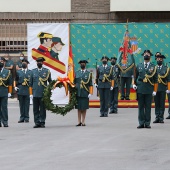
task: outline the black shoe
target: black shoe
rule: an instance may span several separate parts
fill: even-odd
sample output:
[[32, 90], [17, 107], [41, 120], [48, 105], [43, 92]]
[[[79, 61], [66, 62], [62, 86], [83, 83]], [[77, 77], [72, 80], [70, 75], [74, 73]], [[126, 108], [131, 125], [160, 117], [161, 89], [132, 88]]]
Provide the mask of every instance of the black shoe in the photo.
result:
[[25, 123], [29, 123], [29, 120], [25, 120]]
[[24, 123], [24, 120], [19, 120], [18, 123]]
[[164, 123], [164, 121], [162, 120], [160, 120], [159, 123]]
[[0, 122], [0, 127], [2, 127], [1, 123]]
[[6, 125], [5, 123], [4, 127], [8, 127], [7, 123]]
[[100, 117], [104, 117], [104, 115], [100, 115]]
[[124, 100], [124, 97], [121, 97], [121, 100]]
[[42, 126], [40, 125], [37, 125], [33, 126], [33, 128], [40, 128]]
[[154, 122], [153, 120], [153, 123], [160, 123], [160, 122], [157, 118]]
[[82, 126], [86, 126], [86, 124], [82, 124]]
[[80, 123], [75, 126], [81, 126], [83, 124], [81, 123]]
[[145, 129], [146, 128], [150, 129], [152, 127], [149, 125], [145, 125]]
[[139, 125], [137, 128], [139, 129], [144, 128], [144, 125]]
[[130, 100], [130, 98], [128, 97], [124, 98], [127, 100]]
[[45, 128], [45, 125], [43, 124], [40, 125], [41, 128]]
[[170, 116], [169, 116], [165, 119], [170, 119]]

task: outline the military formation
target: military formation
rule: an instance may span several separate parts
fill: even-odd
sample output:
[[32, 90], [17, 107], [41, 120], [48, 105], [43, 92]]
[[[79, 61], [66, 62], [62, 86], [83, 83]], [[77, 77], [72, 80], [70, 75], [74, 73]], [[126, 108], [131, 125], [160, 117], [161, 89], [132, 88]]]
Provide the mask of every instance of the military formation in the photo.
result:
[[[98, 66], [96, 70], [96, 80], [94, 84], [99, 94], [100, 102], [100, 117], [108, 117], [108, 114], [118, 114], [118, 93], [121, 92], [120, 100], [130, 100], [130, 87], [132, 87], [136, 92], [138, 104], [138, 129], [144, 128], [151, 129], [151, 105], [154, 100], [155, 104], [155, 119], [152, 123], [164, 123], [165, 102], [166, 94], [168, 95], [168, 100], [170, 104], [170, 72], [168, 66], [164, 63], [165, 56], [158, 52], [155, 55], [155, 60], [157, 64], [152, 63], [151, 59], [153, 55], [149, 50], [145, 50], [142, 55], [143, 61], [126, 72], [122, 72], [122, 70], [117, 63], [117, 58], [113, 57], [110, 59], [106, 56], [101, 57], [101, 65]], [[30, 99], [33, 99], [34, 128], [45, 128], [46, 115], [46, 111], [44, 103], [42, 99], [44, 90], [52, 80], [50, 70], [43, 67], [44, 57], [36, 58], [37, 68], [30, 70], [28, 68], [29, 61], [21, 55], [20, 59], [17, 63], [16, 76], [12, 78], [11, 71], [13, 65], [8, 56], [0, 58], [0, 127], [8, 127], [8, 97], [11, 97], [12, 91], [12, 85], [17, 93], [20, 110], [20, 117], [18, 123], [29, 123], [29, 115]], [[74, 83], [77, 91], [76, 95], [77, 103], [75, 107], [78, 111], [78, 124], [75, 126], [86, 126], [85, 121], [87, 109], [89, 109], [89, 99], [93, 93], [92, 73], [86, 69], [87, 60], [79, 60], [80, 68], [75, 74]], [[167, 119], [170, 119], [170, 105], [169, 108]], [[126, 83], [126, 91], [123, 90]]]

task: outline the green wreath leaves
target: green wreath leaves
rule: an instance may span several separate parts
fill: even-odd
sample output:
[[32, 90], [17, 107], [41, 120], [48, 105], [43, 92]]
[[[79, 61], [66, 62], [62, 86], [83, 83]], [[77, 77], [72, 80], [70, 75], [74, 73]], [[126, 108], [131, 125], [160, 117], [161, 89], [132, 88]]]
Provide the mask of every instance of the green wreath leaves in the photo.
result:
[[[46, 109], [51, 111], [51, 112], [56, 114], [60, 114], [64, 116], [68, 113], [67, 112], [71, 111], [73, 109], [77, 102], [76, 99], [76, 89], [75, 87], [71, 87], [70, 83], [69, 85], [68, 83], [68, 89], [70, 94], [69, 103], [64, 107], [60, 107], [56, 105], [53, 104], [51, 98], [50, 100], [52, 93], [53, 87], [56, 82], [56, 80], [53, 80], [44, 90], [44, 94], [43, 99]], [[55, 86], [60, 88], [64, 86], [62, 85], [64, 84], [60, 83]]]

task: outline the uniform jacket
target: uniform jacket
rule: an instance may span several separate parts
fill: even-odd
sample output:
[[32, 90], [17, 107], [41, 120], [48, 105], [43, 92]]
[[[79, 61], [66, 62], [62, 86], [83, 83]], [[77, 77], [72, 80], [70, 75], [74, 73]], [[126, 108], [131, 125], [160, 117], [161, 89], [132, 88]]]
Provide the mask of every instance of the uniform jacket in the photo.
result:
[[[20, 95], [29, 95], [30, 80], [32, 75], [32, 71], [27, 69], [26, 73], [25, 74], [23, 70], [18, 70], [16, 73], [16, 80], [17, 84], [16, 84], [19, 89], [18, 88], [17, 94]], [[28, 83], [23, 83], [26, 82]], [[25, 82], [24, 80], [25, 78]]]
[[121, 72], [121, 77], [127, 77], [131, 78], [133, 76], [134, 72], [134, 67], [133, 67], [126, 72], [125, 73]]
[[[2, 73], [0, 70], [0, 80], [2, 77], [2, 81], [0, 81], [0, 97], [7, 97], [8, 95], [8, 86], [11, 86], [12, 84], [12, 79], [11, 75], [10, 70], [3, 68]], [[8, 78], [6, 81], [5, 79], [8, 77]], [[4, 86], [3, 84], [4, 82]]]
[[[86, 69], [84, 73], [81, 72], [81, 70], [77, 70], [79, 71], [76, 71], [75, 76], [74, 83], [76, 86], [77, 92], [77, 96], [80, 97], [88, 97], [89, 91], [88, 91], [90, 86], [94, 86], [92, 84], [92, 74], [88, 71]], [[89, 83], [85, 84], [85, 88], [82, 84], [81, 81], [84, 81], [85, 83], [87, 82]]]
[[[149, 83], [149, 81], [145, 82], [143, 82], [144, 78], [145, 78], [145, 74], [150, 75], [152, 75], [155, 69], [156, 69], [154, 64], [152, 63], [151, 62], [147, 68], [146, 70], [144, 67], [144, 63], [139, 63], [136, 68], [135, 79], [134, 81], [137, 86], [137, 93], [148, 94], [152, 94], [154, 89], [154, 86]], [[158, 77], [157, 70], [151, 79], [150, 77], [149, 79], [152, 84], [156, 84], [158, 81]]]
[[118, 64], [116, 64], [112, 66], [113, 70], [112, 69], [113, 73], [112, 76], [113, 74], [114, 84], [114, 88], [118, 87], [118, 86], [120, 82], [120, 68], [116, 65]]
[[[42, 68], [42, 69], [39, 73], [38, 68], [36, 68], [32, 70], [32, 75], [30, 81], [30, 85], [33, 89], [33, 97], [43, 97], [43, 93], [44, 89], [47, 85], [47, 81], [50, 83], [52, 81], [51, 76], [50, 70], [46, 68]], [[46, 81], [40, 81], [41, 78]], [[47, 79], [48, 80], [46, 80], [44, 79]]]
[[[170, 77], [169, 70], [167, 66], [162, 65], [161, 69], [160, 70], [158, 66], [157, 66], [158, 80], [158, 91], [164, 91], [164, 93], [167, 89], [167, 85], [166, 85], [169, 81], [170, 83]], [[167, 72], [168, 70], [168, 73], [166, 77], [165, 78], [161, 78], [161, 81], [159, 81], [159, 76], [164, 76]]]
[[60, 55], [52, 50], [50, 52], [51, 57], [56, 58], [54, 59], [59, 60], [59, 59], [58, 55]]
[[97, 70], [97, 74], [98, 84], [98, 88], [110, 88], [111, 86], [111, 82], [110, 82], [107, 80], [104, 81], [106, 82], [102, 82], [103, 78], [104, 78], [104, 74], [109, 75], [108, 79], [111, 81], [112, 79], [113, 81], [113, 76], [112, 67], [108, 65], [106, 66], [108, 67], [104, 68], [103, 65], [100, 65]]
[[22, 68], [22, 61], [19, 60], [16, 64], [16, 66], [17, 64], [19, 68]]

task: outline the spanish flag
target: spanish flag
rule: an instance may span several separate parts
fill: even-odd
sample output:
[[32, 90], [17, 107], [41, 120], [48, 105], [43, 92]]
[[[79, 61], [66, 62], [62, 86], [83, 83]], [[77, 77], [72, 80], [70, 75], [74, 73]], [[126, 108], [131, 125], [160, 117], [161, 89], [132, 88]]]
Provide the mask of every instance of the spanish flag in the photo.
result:
[[69, 51], [68, 64], [68, 74], [67, 75], [70, 80], [71, 83], [73, 83], [74, 79], [74, 61], [73, 60], [72, 47], [70, 43]]

